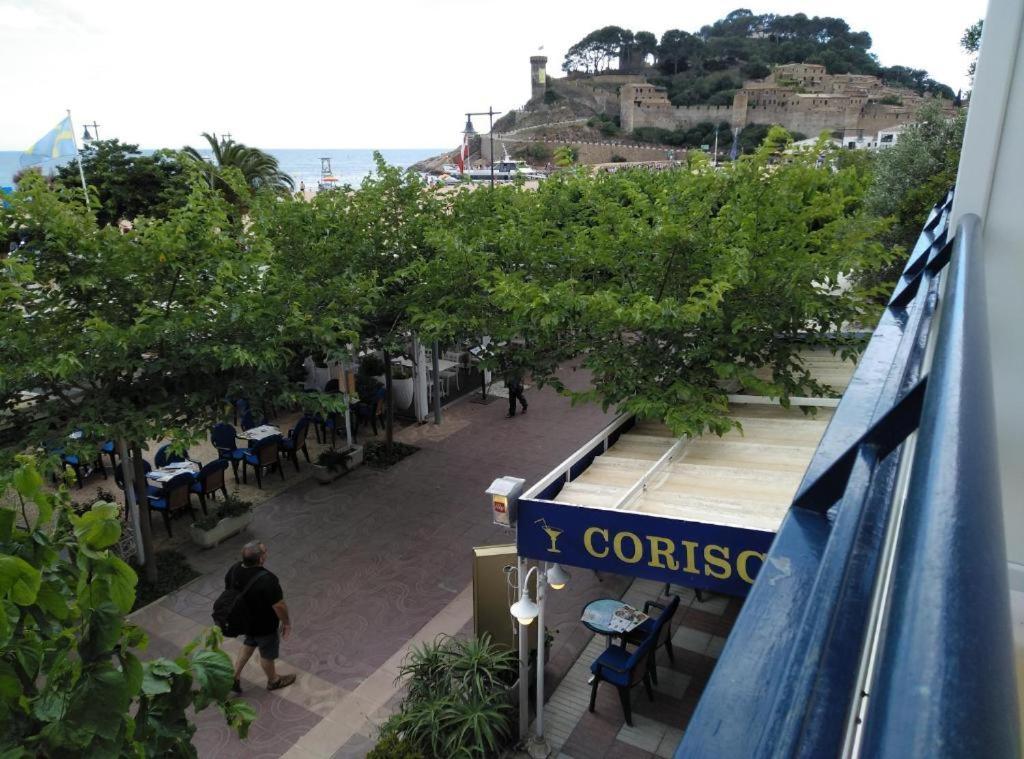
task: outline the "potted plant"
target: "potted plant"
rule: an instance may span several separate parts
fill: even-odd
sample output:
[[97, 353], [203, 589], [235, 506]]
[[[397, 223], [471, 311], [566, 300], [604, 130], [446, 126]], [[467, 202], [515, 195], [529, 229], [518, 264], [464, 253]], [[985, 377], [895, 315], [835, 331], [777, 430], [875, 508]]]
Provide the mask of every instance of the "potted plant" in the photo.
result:
[[227, 538], [236, 534], [247, 527], [253, 518], [252, 502], [241, 499], [236, 494], [232, 494], [201, 518], [192, 524], [190, 530], [193, 542], [200, 547], [209, 548], [215, 546]]
[[322, 484], [326, 484], [342, 476], [363, 462], [363, 447], [359, 445], [355, 445], [345, 450], [328, 449], [321, 452], [318, 456], [312, 468], [314, 478]]

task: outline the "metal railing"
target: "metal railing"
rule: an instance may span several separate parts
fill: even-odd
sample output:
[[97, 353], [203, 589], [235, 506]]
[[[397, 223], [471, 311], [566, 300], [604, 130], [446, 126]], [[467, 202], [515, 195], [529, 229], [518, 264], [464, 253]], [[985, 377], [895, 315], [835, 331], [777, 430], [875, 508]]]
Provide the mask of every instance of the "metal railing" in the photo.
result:
[[950, 239], [948, 228], [952, 192], [932, 212], [884, 314], [825, 433], [676, 753], [677, 758], [714, 756], [1017, 757], [1020, 747], [1006, 568], [977, 219], [969, 216]]

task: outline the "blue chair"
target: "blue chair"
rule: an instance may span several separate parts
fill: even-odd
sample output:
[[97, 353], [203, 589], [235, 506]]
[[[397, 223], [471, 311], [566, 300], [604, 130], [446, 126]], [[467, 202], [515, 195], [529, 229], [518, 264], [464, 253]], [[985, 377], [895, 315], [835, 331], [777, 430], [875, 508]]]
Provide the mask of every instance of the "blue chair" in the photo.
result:
[[235, 428], [231, 425], [226, 423], [219, 423], [211, 429], [211, 442], [218, 452], [218, 458], [230, 462], [234, 473], [236, 484], [238, 480], [238, 463], [244, 459], [246, 449], [237, 447], [236, 443], [237, 437]]
[[171, 525], [171, 517], [174, 512], [187, 509], [194, 519], [195, 515], [191, 502], [191, 485], [194, 479], [193, 473], [184, 472], [168, 479], [159, 486], [157, 494], [150, 494], [148, 498], [150, 511], [161, 511], [169, 537], [173, 537]]
[[246, 450], [242, 459], [243, 469], [243, 483], [247, 483], [247, 467], [252, 466], [255, 470], [258, 488], [262, 489], [262, 471], [276, 466], [283, 481], [284, 475], [280, 459], [281, 435], [272, 435], [254, 442], [252, 446]]
[[298, 422], [294, 428], [289, 430], [287, 438], [281, 440], [281, 450], [286, 457], [290, 457], [294, 464], [296, 471], [299, 471], [298, 452], [301, 450], [304, 454], [309, 464], [310, 458], [306, 441], [311, 420], [309, 417], [303, 417]]
[[[121, 461], [114, 467], [114, 479], [119, 488], [123, 491], [125, 490], [124, 475]], [[154, 495], [159, 493], [161, 489], [147, 482], [147, 491], [149, 495]], [[144, 473], [149, 473], [154, 468], [143, 458], [143, 467]]]
[[107, 454], [110, 459], [111, 467], [113, 470], [116, 466], [116, 462], [117, 452], [115, 442], [111, 440], [103, 443], [100, 448], [100, 452], [101, 454], [100, 459], [102, 462], [102, 454]]
[[201, 468], [200, 472], [194, 476], [194, 480], [191, 485], [191, 491], [198, 494], [203, 512], [207, 514], [206, 497], [208, 495], [214, 498], [217, 490], [221, 490], [226, 499], [228, 494], [226, 489], [225, 474], [229, 462], [224, 459], [218, 459]]
[[651, 616], [624, 636], [625, 644], [640, 645], [646, 638], [651, 638], [655, 641], [651, 647], [648, 668], [654, 685], [658, 683], [655, 657], [658, 647], [663, 644], [667, 650], [670, 661], [674, 663], [674, 652], [672, 647], [670, 622], [680, 604], [680, 598], [677, 594], [671, 598], [667, 604], [662, 604], [655, 601], [646, 601], [644, 605], [644, 613], [649, 614], [652, 609], [656, 608], [662, 611], [656, 618]]
[[[79, 489], [84, 488], [84, 479], [91, 473], [86, 473], [83, 468], [83, 464], [79, 455], [61, 453], [60, 456], [61, 461], [64, 466], [73, 470], [75, 474]], [[101, 460], [97, 458], [95, 465], [95, 469], [101, 472], [106, 480], [106, 470]]]
[[173, 453], [171, 450], [171, 444], [165, 444], [158, 449], [155, 455], [154, 462], [157, 469], [162, 468], [168, 464], [178, 462], [187, 461], [191, 460], [187, 450], [182, 454]]
[[615, 645], [608, 648], [591, 664], [591, 670], [594, 676], [589, 707], [589, 712], [594, 712], [598, 688], [602, 680], [615, 685], [618, 691], [627, 726], [633, 727], [630, 697], [630, 688], [643, 681], [649, 700], [653, 701], [653, 693], [647, 661], [655, 642], [654, 638], [648, 637], [637, 649], [630, 653], [624, 648]]

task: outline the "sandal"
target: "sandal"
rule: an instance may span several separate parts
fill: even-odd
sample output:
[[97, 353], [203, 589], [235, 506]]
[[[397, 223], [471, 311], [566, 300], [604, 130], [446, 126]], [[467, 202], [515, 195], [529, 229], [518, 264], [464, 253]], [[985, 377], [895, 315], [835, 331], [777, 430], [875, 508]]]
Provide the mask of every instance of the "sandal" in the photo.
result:
[[273, 683], [268, 683], [267, 690], [271, 691], [283, 688], [293, 684], [296, 680], [296, 674], [280, 675]]

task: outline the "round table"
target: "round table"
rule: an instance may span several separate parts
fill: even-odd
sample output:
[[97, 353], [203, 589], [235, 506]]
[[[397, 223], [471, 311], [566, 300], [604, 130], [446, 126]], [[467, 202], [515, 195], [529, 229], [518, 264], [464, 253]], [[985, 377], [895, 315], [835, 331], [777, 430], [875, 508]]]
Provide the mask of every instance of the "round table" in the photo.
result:
[[619, 599], [603, 598], [592, 601], [585, 606], [581, 616], [581, 620], [585, 627], [594, 632], [612, 637], [623, 635], [621, 631], [612, 629], [609, 625], [614, 612], [628, 605]]

